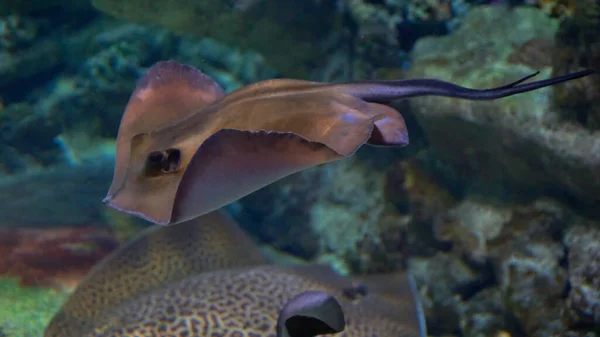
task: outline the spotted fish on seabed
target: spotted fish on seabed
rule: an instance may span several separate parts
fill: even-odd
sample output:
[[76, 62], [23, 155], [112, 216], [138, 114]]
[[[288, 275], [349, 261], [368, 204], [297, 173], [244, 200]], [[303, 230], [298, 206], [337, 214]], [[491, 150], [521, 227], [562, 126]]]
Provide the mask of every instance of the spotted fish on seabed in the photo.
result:
[[338, 333], [340, 337], [426, 337], [424, 318], [412, 278], [404, 272], [357, 277], [343, 277], [332, 271], [328, 266], [303, 264], [287, 265], [271, 263], [228, 215], [218, 210], [175, 226], [154, 226], [104, 259], [89, 272], [47, 327], [43, 337], [94, 337], [137, 336], [208, 337], [212, 336], [233, 337], [296, 337]]

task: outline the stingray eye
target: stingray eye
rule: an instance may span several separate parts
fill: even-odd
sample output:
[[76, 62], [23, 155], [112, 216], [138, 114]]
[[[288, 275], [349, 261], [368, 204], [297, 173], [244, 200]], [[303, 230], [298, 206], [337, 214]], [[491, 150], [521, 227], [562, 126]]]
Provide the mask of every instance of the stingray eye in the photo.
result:
[[168, 172], [173, 172], [178, 170], [180, 166], [181, 160], [181, 153], [179, 149], [172, 148], [165, 150], [166, 156], [166, 157], [164, 161], [163, 162], [163, 168], [162, 166], [163, 171]]
[[161, 174], [168, 173], [176, 172], [180, 168], [181, 160], [181, 152], [179, 149], [171, 148], [164, 151], [155, 151], [150, 153], [147, 158], [146, 163], [146, 173], [151, 176], [156, 176]]
[[146, 161], [146, 170], [148, 174], [154, 175], [159, 174], [163, 169], [164, 163], [166, 160], [166, 156], [164, 152], [160, 151], [154, 151], [149, 154]]

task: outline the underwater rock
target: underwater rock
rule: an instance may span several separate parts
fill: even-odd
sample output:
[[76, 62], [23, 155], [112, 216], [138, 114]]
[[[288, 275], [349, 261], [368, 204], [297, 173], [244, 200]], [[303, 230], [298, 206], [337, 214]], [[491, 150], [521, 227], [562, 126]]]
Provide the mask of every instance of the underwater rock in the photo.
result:
[[[523, 331], [532, 336], [564, 335], [569, 326], [564, 313], [567, 307], [565, 300], [567, 288], [568, 274], [565, 264], [566, 257], [560, 239], [565, 227], [574, 221], [573, 213], [553, 200], [540, 199], [530, 204], [521, 205], [496, 203], [489, 200], [466, 198], [439, 198], [436, 202], [436, 190], [443, 191], [431, 178], [422, 172], [418, 175], [411, 173], [403, 184], [410, 205], [409, 238], [418, 234], [419, 244], [409, 243], [409, 249], [417, 247], [408, 263], [409, 269], [430, 293], [425, 303], [432, 327], [444, 333], [459, 330], [466, 336], [492, 336]], [[462, 274], [470, 276], [459, 282], [453, 281], [459, 271], [441, 273], [452, 265], [464, 265]], [[434, 263], [443, 254], [447, 261], [429, 269], [425, 272], [419, 272], [420, 264]], [[417, 166], [406, 161], [402, 166], [408, 168]], [[433, 196], [432, 201], [425, 196]], [[430, 253], [437, 248], [438, 253]]]
[[[600, 156], [600, 137], [577, 125], [570, 125], [560, 120], [558, 113], [553, 107], [552, 89], [546, 88], [534, 92], [489, 102], [475, 102], [444, 98], [423, 97], [411, 100], [412, 111], [424, 132], [430, 147], [423, 160], [433, 172], [443, 176], [449, 185], [461, 186], [457, 193], [481, 193], [502, 197], [512, 194], [524, 198], [547, 194], [568, 201], [574, 206], [600, 216]], [[551, 40], [559, 23], [535, 8], [522, 7], [511, 9], [493, 6], [480, 6], [469, 12], [460, 28], [448, 36], [435, 38], [431, 37], [419, 40], [413, 51], [413, 66], [408, 71], [407, 77], [430, 77], [453, 81], [469, 87], [484, 88], [511, 81], [540, 69], [541, 76], [548, 77], [551, 71], [546, 60], [532, 69], [526, 64], [514, 64], [514, 51], [533, 39]]]
[[563, 249], [559, 242], [539, 240], [523, 242], [518, 246], [507, 242], [511, 252], [507, 251], [498, 265], [497, 275], [503, 295], [503, 299], [514, 315], [519, 319], [525, 332], [531, 336], [546, 336], [561, 335], [567, 328], [564, 315], [565, 304], [563, 295], [567, 287], [567, 271], [561, 265], [561, 261], [565, 258]]
[[562, 206], [550, 200], [540, 199], [529, 205], [507, 205], [486, 203], [465, 198], [456, 206], [439, 215], [440, 220], [434, 223], [434, 230], [437, 236], [451, 243], [453, 253], [463, 257], [472, 265], [478, 267], [484, 275], [483, 283], [480, 284], [484, 292], [495, 290], [505, 308], [497, 308], [479, 318], [469, 318], [472, 309], [484, 304], [478, 302], [478, 298], [487, 301], [475, 287], [467, 292], [476, 294], [461, 310], [462, 328], [464, 333], [475, 336], [491, 329], [495, 331], [505, 330], [515, 332], [523, 330], [530, 336], [542, 336], [563, 335], [568, 328], [564, 313], [566, 308], [565, 295], [567, 290], [568, 272], [564, 265], [566, 258], [564, 248], [559, 240], [565, 227], [573, 221], [572, 214]]
[[588, 324], [592, 324], [596, 325], [600, 324], [600, 231], [597, 224], [579, 224], [568, 229], [563, 241], [568, 251], [569, 281], [571, 287], [567, 301], [569, 307], [573, 312], [576, 318], [575, 320]]
[[[356, 158], [352, 158], [305, 170], [266, 187], [240, 200], [239, 207], [234, 213], [243, 226], [258, 232], [262, 239], [280, 249], [305, 258], [324, 258], [340, 264], [341, 270], [349, 270], [365, 272], [364, 268], [373, 268], [383, 271], [390, 268], [394, 263], [390, 261], [384, 262], [382, 231], [385, 223], [390, 224], [388, 230], [400, 227], [405, 228], [398, 214], [390, 209], [384, 199], [385, 171], [373, 167]], [[284, 218], [288, 225], [280, 226]]]
[[[600, 70], [600, 37], [598, 33], [600, 29], [600, 2], [593, 0], [579, 0], [571, 2], [572, 14], [561, 21], [556, 37], [556, 48], [553, 59], [554, 70], [555, 74], [566, 72], [576, 69], [589, 68]], [[554, 88], [561, 118], [568, 121], [573, 121], [590, 130], [600, 130], [600, 76], [595, 76], [580, 80], [566, 85]]]
[[[267, 186], [239, 200], [232, 208], [232, 213], [243, 227], [256, 231], [261, 239], [279, 249], [304, 258], [312, 258], [316, 256], [320, 249], [319, 239], [311, 228], [311, 217], [308, 211], [312, 205], [319, 197], [319, 186], [323, 186], [325, 182], [321, 172], [321, 168], [317, 167], [303, 171], [285, 178], [278, 182]], [[286, 219], [288, 225], [280, 226], [282, 219]]]
[[455, 290], [457, 287], [472, 283], [479, 277], [478, 273], [472, 269], [458, 257], [454, 255], [441, 252], [430, 258], [415, 257], [408, 261], [408, 269], [414, 276], [416, 283], [421, 285], [421, 295], [424, 311], [427, 317], [428, 322], [428, 326], [432, 327], [431, 333], [447, 333], [459, 330], [459, 318], [461, 299]]
[[[384, 244], [387, 240], [396, 245], [405, 244], [404, 250], [408, 250], [410, 256], [433, 256], [441, 250], [449, 250], [449, 245], [435, 236], [435, 224], [439, 221], [440, 215], [445, 214], [447, 210], [456, 205], [457, 201], [454, 196], [429, 174], [414, 160], [397, 161], [386, 173], [385, 198], [404, 217], [408, 217], [405, 229], [405, 242], [399, 241], [387, 231], [383, 237]], [[388, 249], [388, 252], [393, 252], [393, 249]]]
[[0, 19], [0, 49], [12, 50], [24, 47], [30, 44], [36, 36], [37, 30], [37, 23], [32, 18], [19, 16], [20, 15], [9, 15]]
[[474, 200], [466, 199], [461, 201], [458, 205], [448, 210], [434, 225], [434, 231], [438, 239], [450, 241], [471, 259], [482, 264], [489, 257], [488, 252], [487, 243], [492, 240], [497, 239], [501, 233], [505, 224], [510, 222], [513, 215], [511, 209], [507, 207], [502, 208]]
[[460, 314], [460, 329], [463, 336], [474, 337], [486, 337], [490, 336], [499, 337], [509, 337], [512, 335], [507, 331], [514, 331], [518, 330], [518, 322], [514, 319], [510, 319], [507, 309], [504, 304], [502, 292], [497, 288], [488, 288], [480, 292], [458, 307]]
[[[23, 155], [36, 159], [32, 162], [30, 159], [29, 165], [34, 167], [34, 164], [42, 165], [52, 163], [60, 155], [54, 139], [60, 132], [60, 126], [47, 119], [43, 112], [27, 103], [17, 103], [0, 108], [0, 150], [1, 170], [8, 173], [15, 172], [19, 172], [27, 169], [27, 161], [23, 160]], [[21, 155], [13, 155], [18, 152]]]
[[503, 302], [511, 316], [515, 318], [519, 326], [529, 336], [561, 336], [569, 329], [564, 314], [566, 308], [565, 295], [568, 285], [568, 272], [565, 266], [566, 257], [564, 248], [560, 240], [565, 227], [573, 221], [572, 213], [558, 203], [549, 200], [541, 199], [529, 205], [513, 206], [511, 219], [504, 226], [497, 238], [489, 242], [489, 260], [494, 270], [495, 280], [502, 293]]
[[58, 165], [50, 168], [3, 177], [0, 181], [0, 227], [5, 228], [17, 227], [21, 228], [34, 227], [79, 226], [100, 223], [103, 218], [106, 206], [101, 202], [111, 181], [115, 160], [107, 158], [96, 158], [91, 162], [84, 163], [80, 165]]
[[406, 61], [401, 51], [410, 50], [416, 40], [426, 35], [442, 35], [451, 31], [459, 22], [463, 14], [471, 7], [466, 1], [446, 1], [396, 0], [380, 1], [358, 0], [338, 1], [343, 14], [349, 17], [355, 27], [354, 45], [359, 59], [364, 59], [377, 66], [400, 67]]
[[[364, 152], [371, 152], [375, 149], [360, 149], [356, 157], [335, 163], [304, 170], [265, 187], [243, 198], [238, 202], [228, 207], [242, 225], [258, 235], [261, 239], [282, 250], [309, 259], [319, 259], [333, 263], [343, 271], [348, 272], [348, 268], [358, 272], [363, 268], [372, 268], [376, 270], [387, 270], [404, 256], [389, 256], [404, 250], [403, 240], [406, 229], [405, 223], [400, 215], [391, 210], [383, 200], [388, 196], [381, 196], [384, 186], [383, 177], [384, 171], [367, 163], [360, 158]], [[372, 216], [368, 214], [372, 207], [376, 211]], [[287, 226], [281, 226], [281, 221], [286, 221]], [[317, 230], [324, 235], [321, 239], [318, 235]], [[386, 205], [376, 205], [379, 201]], [[378, 215], [382, 208], [386, 211]]]
[[[301, 78], [307, 76], [313, 63], [322, 56], [318, 43], [328, 36], [336, 21], [334, 15], [335, 2], [323, 2], [284, 0], [286, 1], [260, 1], [245, 9], [237, 9], [232, 6], [231, 1], [220, 0], [200, 1], [188, 0], [184, 1], [120, 0], [93, 0], [92, 4], [100, 10], [118, 18], [127, 20], [131, 22], [161, 26], [179, 34], [189, 33], [202, 38], [212, 38], [226, 44], [230, 44], [242, 49], [254, 49], [264, 56], [270, 64], [289, 77]], [[304, 12], [314, 13], [311, 15], [297, 15]]]
[[226, 92], [230, 92], [249, 84], [259, 81], [278, 77], [279, 73], [275, 68], [271, 66], [263, 56], [251, 50], [245, 50], [222, 43], [213, 39], [207, 38], [199, 40], [191, 37], [183, 37], [180, 42], [178, 47], [177, 58], [182, 62], [188, 64], [197, 65], [206, 74], [212, 78], [224, 88]]
[[51, 39], [47, 39], [33, 44], [30, 47], [13, 51], [4, 50], [0, 49], [0, 87], [4, 88], [34, 76], [55, 70], [63, 64], [64, 51], [56, 40]]

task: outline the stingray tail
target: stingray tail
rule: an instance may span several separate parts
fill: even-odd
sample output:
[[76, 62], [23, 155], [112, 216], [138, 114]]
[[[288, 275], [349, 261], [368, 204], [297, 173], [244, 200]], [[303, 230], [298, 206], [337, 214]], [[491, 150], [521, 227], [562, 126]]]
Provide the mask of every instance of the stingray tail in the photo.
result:
[[398, 271], [392, 273], [357, 276], [354, 278], [360, 284], [365, 286], [368, 292], [376, 293], [390, 301], [402, 302], [405, 309], [406, 310], [400, 314], [409, 316], [414, 326], [418, 328], [419, 337], [427, 337], [427, 330], [426, 319], [416, 283], [412, 275], [407, 272]]
[[516, 81], [502, 86], [489, 89], [473, 89], [460, 86], [449, 82], [433, 79], [414, 79], [391, 81], [373, 81], [341, 84], [341, 89], [345, 92], [370, 102], [378, 102], [383, 103], [401, 99], [419, 96], [438, 96], [451, 97], [472, 100], [492, 100], [530, 91], [584, 77], [594, 73], [594, 70], [589, 69], [573, 73], [538, 81], [523, 84], [523, 82], [539, 74], [539, 71], [524, 77]]

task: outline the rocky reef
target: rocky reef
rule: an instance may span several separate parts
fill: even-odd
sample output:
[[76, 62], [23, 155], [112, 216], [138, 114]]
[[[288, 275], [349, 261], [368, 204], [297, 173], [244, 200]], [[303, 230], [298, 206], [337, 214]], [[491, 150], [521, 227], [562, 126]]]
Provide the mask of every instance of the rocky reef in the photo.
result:
[[[599, 40], [597, 32], [600, 27], [600, 4], [596, 1], [578, 1], [573, 3], [573, 14], [561, 22], [557, 33], [553, 61], [553, 73], [569, 71], [576, 68], [587, 67], [600, 68]], [[571, 86], [556, 88], [557, 104], [559, 108], [560, 116], [563, 120], [572, 121], [592, 131], [600, 130], [600, 108], [599, 104], [600, 80], [595, 77]]]
[[[265, 56], [269, 63], [289, 76], [299, 77], [304, 75], [310, 64], [322, 55], [320, 45], [335, 25], [334, 2], [290, 1], [245, 1], [253, 3], [245, 6], [236, 6], [233, 1], [220, 0], [200, 1], [167, 1], [139, 0], [116, 1], [112, 0], [93, 0], [92, 4], [97, 8], [114, 16], [138, 23], [147, 23], [167, 28], [176, 33], [186, 33], [201, 37], [215, 39], [223, 43], [245, 49], [253, 49]], [[312, 12], [316, 15], [295, 15], [302, 12]], [[268, 41], [279, 41], [272, 44]]]
[[[543, 195], [552, 196], [570, 204], [574, 207], [598, 216], [599, 209], [600, 176], [599, 137], [587, 128], [578, 124], [565, 122], [561, 116], [566, 108], [559, 108], [562, 92], [569, 92], [576, 96], [577, 86], [560, 86], [487, 103], [462, 101], [454, 99], [420, 98], [413, 101], [412, 112], [425, 133], [429, 147], [424, 157], [431, 155], [430, 159], [424, 159], [430, 168], [467, 193], [478, 191], [499, 197], [528, 198]], [[447, 37], [422, 39], [415, 45], [413, 65], [407, 75], [411, 77], [436, 77], [449, 79], [473, 87], [490, 87], [539, 70], [546, 77], [552, 73], [552, 48], [558, 22], [531, 8], [504, 9], [483, 7], [472, 10], [461, 28]], [[592, 105], [571, 109], [571, 115], [594, 110]], [[503, 32], [509, 30], [516, 32], [507, 36]], [[493, 27], [487, 22], [496, 22]]]

